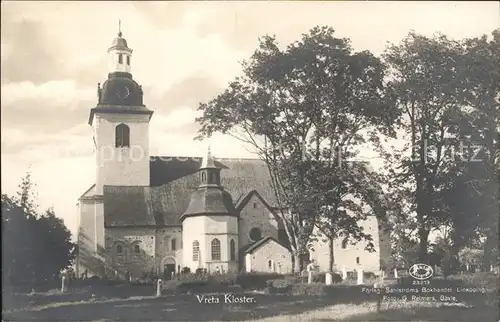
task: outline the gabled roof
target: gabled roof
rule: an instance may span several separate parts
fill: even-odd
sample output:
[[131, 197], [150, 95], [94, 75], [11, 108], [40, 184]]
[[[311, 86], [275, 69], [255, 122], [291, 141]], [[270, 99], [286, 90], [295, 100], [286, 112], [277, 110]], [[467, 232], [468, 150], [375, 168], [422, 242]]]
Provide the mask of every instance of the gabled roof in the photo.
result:
[[154, 210], [151, 203], [151, 191], [149, 187], [133, 186], [103, 186], [104, 200], [104, 223], [105, 227], [114, 226], [155, 226], [157, 223], [154, 216]]
[[255, 190], [251, 190], [245, 197], [241, 198], [241, 197], [235, 202], [235, 206], [236, 210], [240, 212], [248, 203], [254, 195], [259, 199], [270, 212], [274, 212], [275, 208], [271, 207], [266, 201], [259, 193], [259, 192]]
[[88, 188], [79, 198], [79, 200], [83, 198], [92, 196], [94, 194], [90, 194], [90, 192], [94, 190], [96, 185], [94, 184]]
[[257, 241], [246, 245], [239, 249], [240, 254], [250, 254], [254, 253], [257, 249], [266, 244], [272, 241], [273, 241], [287, 249], [289, 249], [288, 248], [272, 237], [268, 236], [269, 237], [264, 237]]
[[[199, 177], [197, 173], [201, 164], [201, 158], [185, 157], [152, 157], [150, 163], [151, 183], [149, 187], [106, 186], [104, 190], [105, 216], [105, 225], [110, 226], [122, 226], [154, 225], [158, 226], [169, 225], [181, 225], [180, 217], [187, 209], [190, 201], [191, 195], [199, 186]], [[221, 184], [232, 197], [245, 196], [255, 190], [264, 201], [270, 205], [275, 204], [274, 192], [271, 187], [269, 172], [266, 163], [258, 159], [216, 159], [213, 164], [221, 169]], [[124, 200], [125, 196], [129, 200]]]

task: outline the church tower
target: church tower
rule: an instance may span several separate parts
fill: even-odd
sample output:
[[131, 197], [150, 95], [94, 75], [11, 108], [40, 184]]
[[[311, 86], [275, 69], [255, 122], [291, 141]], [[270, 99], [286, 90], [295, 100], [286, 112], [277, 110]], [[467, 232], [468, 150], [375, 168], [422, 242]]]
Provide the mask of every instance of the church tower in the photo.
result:
[[102, 195], [104, 185], [119, 186], [149, 186], [150, 179], [149, 130], [149, 124], [153, 111], [146, 108], [143, 102], [143, 95], [142, 86], [132, 79], [131, 68], [132, 49], [128, 47], [127, 41], [123, 37], [120, 27], [117, 37], [113, 41], [108, 51], [109, 61], [109, 71], [108, 78], [102, 86], [98, 83], [98, 99], [97, 106], [91, 109], [89, 123], [93, 129], [96, 152], [96, 195]]
[[106, 186], [150, 186], [150, 178], [149, 124], [153, 111], [147, 109], [143, 102], [143, 89], [132, 77], [131, 70], [132, 49], [128, 45], [120, 30], [108, 50], [109, 60], [109, 71], [107, 80], [102, 84], [98, 84], [96, 106], [91, 109], [88, 123], [92, 126], [96, 157], [96, 180], [92, 200], [88, 203], [81, 200], [81, 221], [86, 229], [82, 230], [79, 234], [88, 236], [79, 238], [80, 250], [80, 265], [82, 270], [85, 266], [92, 275], [104, 276], [107, 259], [106, 252], [104, 210], [104, 199]]
[[221, 168], [217, 166], [209, 151], [202, 161], [199, 171], [200, 186], [191, 195], [190, 202], [186, 211], [181, 217], [183, 232], [183, 264], [193, 272], [200, 268], [206, 269], [210, 272], [224, 271], [238, 272], [238, 213], [234, 207], [232, 196], [220, 185], [220, 174]]

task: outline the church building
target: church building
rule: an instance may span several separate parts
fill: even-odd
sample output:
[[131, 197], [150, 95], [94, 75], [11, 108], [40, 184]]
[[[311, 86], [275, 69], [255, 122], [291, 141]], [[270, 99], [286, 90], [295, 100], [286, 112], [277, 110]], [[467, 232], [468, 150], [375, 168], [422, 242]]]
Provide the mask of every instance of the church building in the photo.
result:
[[[246, 271], [288, 273], [292, 272], [292, 257], [283, 225], [276, 215], [276, 202], [266, 164], [258, 159], [214, 158], [209, 151], [200, 151], [201, 157], [149, 156], [149, 125], [154, 112], [144, 104], [142, 87], [133, 79], [131, 71], [132, 51], [120, 31], [108, 50], [109, 60], [108, 80], [98, 86], [97, 105], [90, 109], [88, 124], [92, 127], [96, 159], [96, 181], [78, 200], [79, 217], [77, 275], [138, 279], [148, 274], [162, 275], [167, 278], [187, 268], [192, 272], [201, 269], [211, 272], [233, 272]], [[334, 243], [336, 264], [352, 270], [361, 264], [366, 271], [379, 271], [382, 257], [388, 256], [385, 240], [381, 239], [377, 219], [373, 216], [364, 224], [372, 234], [376, 252], [366, 253], [363, 244], [347, 245], [340, 241]], [[326, 271], [328, 266], [328, 243], [318, 242], [311, 250], [310, 258], [315, 260], [321, 270]]]

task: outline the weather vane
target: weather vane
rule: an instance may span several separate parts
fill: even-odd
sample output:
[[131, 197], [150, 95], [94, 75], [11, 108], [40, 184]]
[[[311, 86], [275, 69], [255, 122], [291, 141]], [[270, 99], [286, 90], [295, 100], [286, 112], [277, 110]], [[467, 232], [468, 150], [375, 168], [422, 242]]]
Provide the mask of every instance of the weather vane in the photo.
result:
[[120, 18], [118, 22], [119, 26], [119, 31], [118, 36], [121, 37], [122, 36], [121, 27], [121, 21]]

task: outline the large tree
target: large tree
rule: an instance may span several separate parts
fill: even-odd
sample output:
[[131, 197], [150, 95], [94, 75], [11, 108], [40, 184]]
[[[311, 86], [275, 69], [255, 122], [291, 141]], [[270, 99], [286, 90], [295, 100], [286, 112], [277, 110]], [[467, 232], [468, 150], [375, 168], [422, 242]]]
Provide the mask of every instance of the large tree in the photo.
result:
[[71, 265], [75, 255], [75, 245], [71, 241], [71, 234], [64, 224], [62, 220], [56, 217], [54, 212], [51, 208], [43, 214], [37, 214], [35, 186], [28, 173], [23, 179], [16, 198], [2, 194], [2, 228], [3, 250], [2, 277], [4, 287], [14, 287], [22, 285], [26, 286], [31, 284], [33, 288], [38, 283], [52, 279], [56, 275], [63, 269], [67, 268]]
[[469, 216], [479, 217], [479, 228], [486, 238], [484, 249], [483, 265], [488, 268], [493, 262], [498, 246], [499, 201], [499, 186], [500, 166], [498, 162], [500, 147], [500, 29], [496, 29], [492, 33], [490, 38], [486, 34], [481, 37], [466, 39], [464, 43], [464, 54], [465, 58], [464, 73], [469, 87], [467, 99], [468, 114], [467, 123], [463, 127], [461, 134], [462, 139], [472, 145], [477, 146], [479, 151], [478, 156], [468, 164], [464, 184], [470, 193], [470, 199], [478, 209], [470, 211]]
[[396, 99], [396, 107], [400, 110], [402, 115], [399, 129], [400, 137], [408, 143], [401, 151], [394, 150], [387, 155], [390, 166], [389, 172], [392, 179], [392, 189], [410, 191], [407, 197], [411, 204], [410, 212], [415, 214], [419, 244], [419, 257], [422, 262], [426, 260], [428, 248], [428, 238], [431, 231], [444, 223], [447, 219], [448, 212], [443, 205], [441, 192], [456, 177], [458, 170], [457, 164], [464, 161], [456, 158], [459, 139], [455, 132], [456, 124], [454, 120], [462, 115], [462, 108], [466, 101], [467, 83], [460, 67], [465, 61], [460, 43], [441, 35], [430, 38], [412, 32], [398, 44], [389, 46], [383, 56], [390, 69], [391, 80], [387, 86]]
[[[274, 37], [267, 36], [260, 39], [259, 47], [248, 61], [243, 63], [244, 75], [232, 82], [226, 90], [208, 103], [202, 103], [199, 108], [204, 115], [196, 120], [201, 124], [200, 135], [206, 137], [218, 132], [229, 134], [254, 147], [260, 158], [267, 163], [278, 206], [278, 215], [283, 223], [294, 255], [295, 271], [299, 269], [299, 256], [306, 248], [319, 215], [326, 213], [329, 217], [347, 206], [337, 202], [338, 196], [344, 196], [345, 189], [338, 185], [338, 192], [328, 191], [327, 198], [319, 196], [325, 192], [321, 187], [330, 190], [327, 186], [332, 181], [342, 185], [341, 180], [347, 177], [339, 171], [326, 171], [340, 166], [339, 159], [344, 160], [356, 155], [356, 148], [365, 143], [367, 138], [377, 138], [373, 133], [375, 128], [389, 133], [391, 121], [394, 117], [384, 100], [384, 65], [368, 51], [353, 52], [348, 39], [336, 38], [332, 29], [325, 27], [316, 27], [286, 48], [281, 50]], [[357, 220], [330, 221], [330, 225], [323, 227], [326, 232], [336, 231], [331, 236], [338, 235], [340, 227], [355, 227]], [[331, 178], [327, 185], [318, 181], [320, 171]], [[323, 209], [318, 204], [318, 200], [322, 200]]]

